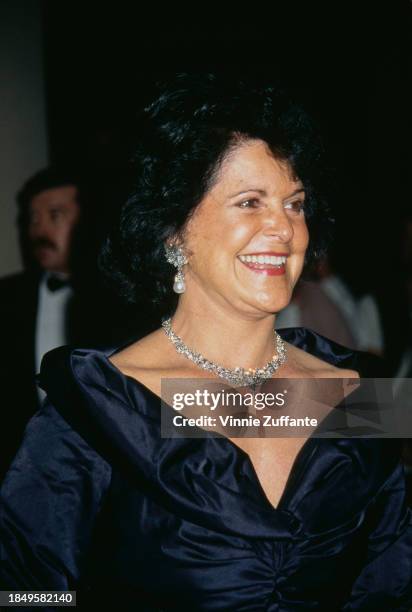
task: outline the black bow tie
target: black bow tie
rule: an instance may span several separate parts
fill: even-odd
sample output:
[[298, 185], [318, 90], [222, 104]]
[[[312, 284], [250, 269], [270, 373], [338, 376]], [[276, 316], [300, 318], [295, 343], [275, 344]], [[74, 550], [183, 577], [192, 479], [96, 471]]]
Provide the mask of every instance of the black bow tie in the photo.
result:
[[49, 276], [46, 281], [49, 291], [54, 292], [59, 290], [70, 285], [70, 283], [68, 279], [63, 279], [56, 276]]

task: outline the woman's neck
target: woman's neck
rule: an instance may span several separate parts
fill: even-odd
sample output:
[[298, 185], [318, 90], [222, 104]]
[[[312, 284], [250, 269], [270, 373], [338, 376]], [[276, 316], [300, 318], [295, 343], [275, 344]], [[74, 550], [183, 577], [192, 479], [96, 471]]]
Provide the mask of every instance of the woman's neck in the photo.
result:
[[173, 330], [189, 348], [200, 353], [208, 359], [226, 367], [233, 368], [237, 367], [250, 368], [262, 367], [270, 360], [276, 351], [274, 335], [275, 314], [266, 314], [259, 317], [236, 312], [232, 309], [227, 309], [212, 302], [197, 304], [193, 304], [182, 296], [177, 309], [172, 319]]

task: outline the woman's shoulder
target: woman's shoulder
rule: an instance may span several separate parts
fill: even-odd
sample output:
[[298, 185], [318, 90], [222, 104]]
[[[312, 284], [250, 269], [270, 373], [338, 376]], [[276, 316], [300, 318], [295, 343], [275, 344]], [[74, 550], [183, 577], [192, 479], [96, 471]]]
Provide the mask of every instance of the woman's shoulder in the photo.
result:
[[162, 329], [158, 329], [136, 341], [132, 342], [121, 348], [113, 351], [108, 357], [110, 362], [120, 369], [125, 369], [142, 368], [146, 369], [151, 367], [156, 368], [159, 362], [159, 356], [163, 362], [165, 355], [165, 348], [162, 339]]
[[293, 345], [289, 345], [288, 349], [290, 368], [293, 372], [293, 377], [308, 378], [360, 378], [359, 374], [355, 369], [351, 368], [339, 367], [321, 358]]
[[[42, 436], [43, 450], [46, 446], [44, 440], [50, 427], [60, 428], [61, 436], [54, 436], [56, 453], [60, 453], [66, 443], [77, 452], [84, 452], [85, 456], [100, 457], [110, 468], [128, 463], [130, 468], [137, 462], [140, 436], [146, 431], [146, 442], [150, 435], [153, 440], [157, 439], [157, 425], [152, 429], [154, 420], [158, 421], [158, 403], [143, 385], [136, 384], [109, 360], [114, 349], [78, 348], [63, 346], [48, 352], [43, 359], [38, 381], [47, 396], [36, 423], [31, 423], [30, 427], [32, 440], [37, 434]], [[36, 448], [41, 448], [41, 444], [37, 444]]]
[[344, 378], [385, 377], [386, 373], [383, 359], [374, 355], [345, 346], [311, 329], [304, 327], [290, 327], [276, 330], [291, 349], [290, 354], [294, 354], [298, 363], [303, 369], [307, 369], [307, 376], [321, 377]]
[[356, 361], [350, 357], [355, 355], [353, 351], [305, 327], [294, 327], [277, 330], [287, 345], [288, 359], [286, 363], [285, 376], [290, 375], [295, 378], [359, 378], [360, 374], [354, 366]]
[[184, 376], [182, 369], [176, 365], [176, 352], [169, 344], [164, 342], [164, 334], [162, 330], [158, 329], [146, 336], [128, 345], [120, 350], [116, 350], [107, 357], [110, 363], [122, 374], [141, 382], [156, 393], [159, 394], [159, 382], [162, 377], [180, 377]]
[[50, 350], [44, 355], [39, 372], [36, 376], [36, 380], [40, 387], [49, 395], [64, 388], [67, 390], [87, 380], [96, 384], [101, 381], [102, 385], [107, 377], [116, 374], [134, 375], [136, 371], [141, 370], [149, 371], [158, 367], [159, 343], [159, 335], [158, 330], [146, 336], [137, 340], [132, 339], [120, 346], [92, 347], [73, 346], [67, 345]]

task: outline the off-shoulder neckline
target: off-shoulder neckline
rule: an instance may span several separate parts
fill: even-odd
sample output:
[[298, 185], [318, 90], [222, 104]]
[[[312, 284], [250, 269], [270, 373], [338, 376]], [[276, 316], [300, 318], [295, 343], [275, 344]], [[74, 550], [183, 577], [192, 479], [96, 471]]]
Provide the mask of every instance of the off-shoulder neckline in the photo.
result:
[[[271, 503], [264, 490], [253, 463], [249, 454], [229, 438], [223, 435], [218, 437], [224, 444], [228, 444], [235, 452], [247, 462], [257, 488], [271, 511], [278, 512], [276, 511], [287, 510], [287, 501], [292, 496], [294, 481], [303, 475], [307, 467], [317, 454], [319, 446], [319, 439], [311, 433], [305, 441], [297, 453], [292, 463], [284, 488], [276, 506]], [[110, 357], [116, 353], [117, 349], [113, 351], [103, 354], [105, 362], [112, 371], [122, 379], [136, 387], [152, 399], [168, 409], [173, 410], [173, 408], [151, 389], [135, 377], [126, 374], [111, 361]], [[323, 443], [333, 440], [333, 438], [322, 438]], [[212, 438], [206, 435], [207, 440]], [[319, 429], [318, 426], [315, 431]]]

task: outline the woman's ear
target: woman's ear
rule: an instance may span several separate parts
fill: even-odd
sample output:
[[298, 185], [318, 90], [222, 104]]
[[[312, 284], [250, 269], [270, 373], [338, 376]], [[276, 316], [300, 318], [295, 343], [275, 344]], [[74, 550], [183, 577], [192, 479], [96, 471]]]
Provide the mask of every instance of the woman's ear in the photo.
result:
[[172, 234], [167, 237], [164, 242], [164, 248], [169, 247], [167, 248], [176, 247], [181, 247], [183, 246], [183, 242], [181, 234], [177, 232], [174, 234]]
[[171, 249], [178, 250], [182, 254], [188, 255], [184, 240], [182, 234], [178, 233], [170, 236], [164, 241], [164, 247], [166, 251]]

